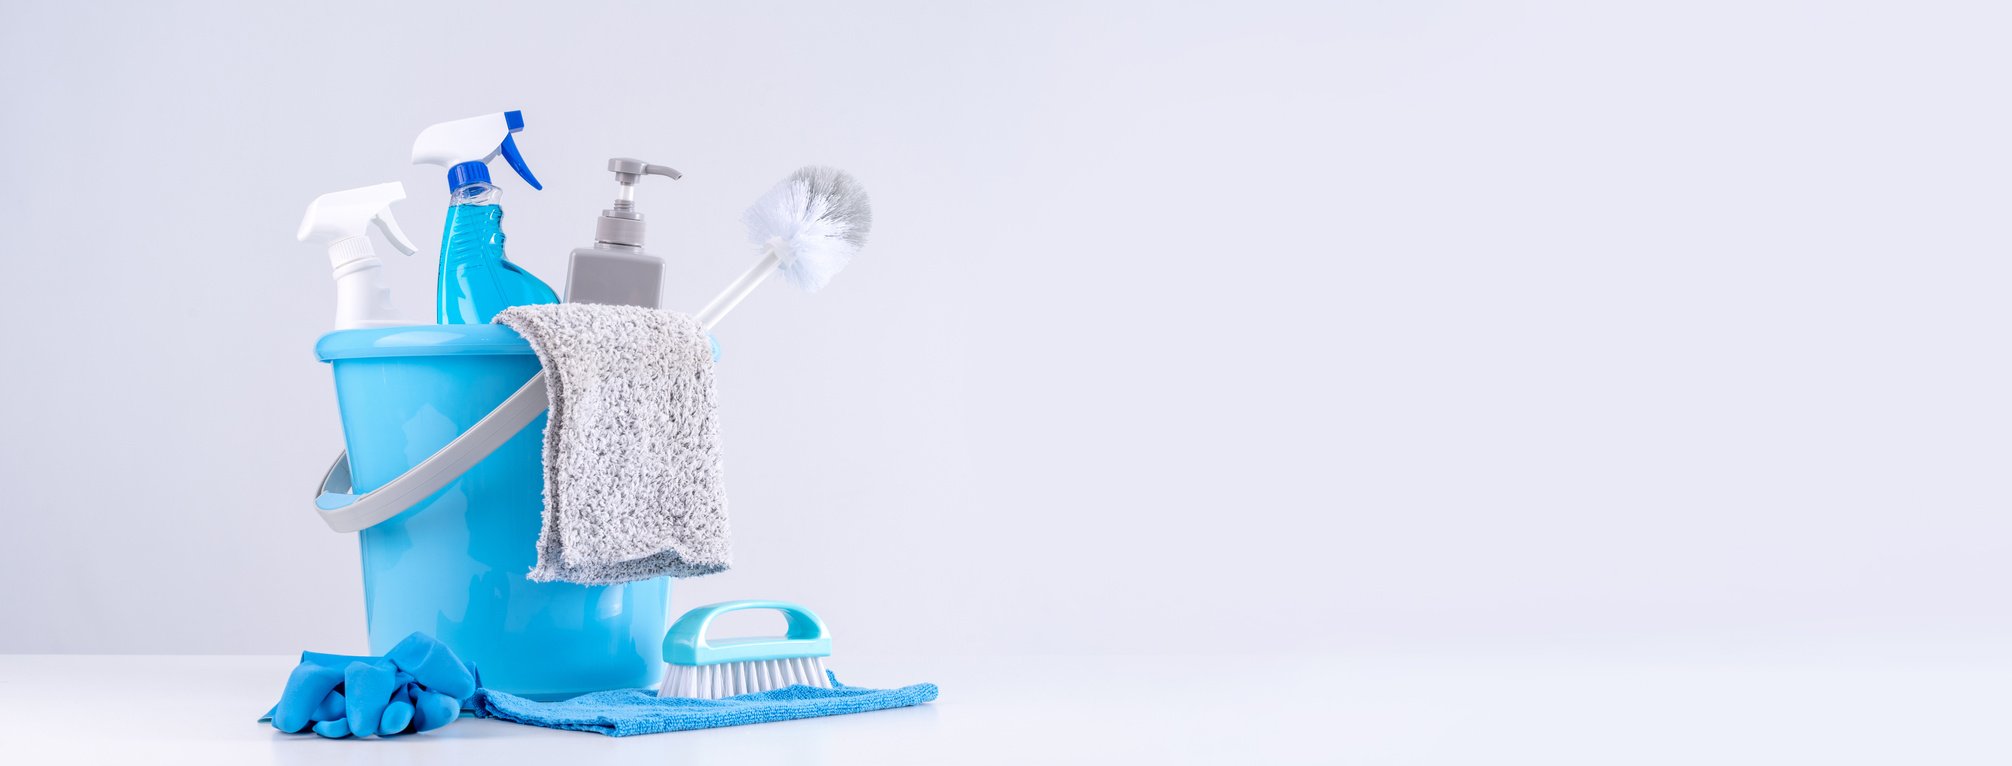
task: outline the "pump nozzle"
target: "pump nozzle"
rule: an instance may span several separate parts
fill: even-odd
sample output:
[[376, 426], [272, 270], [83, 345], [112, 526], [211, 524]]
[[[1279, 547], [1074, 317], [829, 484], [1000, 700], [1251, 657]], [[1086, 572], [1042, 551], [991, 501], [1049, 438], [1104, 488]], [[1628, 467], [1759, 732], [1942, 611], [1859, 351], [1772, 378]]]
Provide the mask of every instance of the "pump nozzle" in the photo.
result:
[[633, 158], [611, 158], [608, 169], [616, 174], [618, 183], [626, 186], [635, 184], [642, 175], [656, 175], [668, 177], [674, 180], [682, 179], [682, 173], [667, 166], [649, 164]]
[[458, 189], [471, 184], [490, 182], [486, 163], [499, 155], [534, 189], [542, 189], [542, 185], [530, 171], [511, 135], [524, 129], [522, 112], [513, 110], [435, 124], [424, 129], [414, 142], [412, 164], [432, 164], [447, 167], [450, 189]]
[[336, 330], [409, 324], [397, 317], [381, 278], [381, 265], [367, 238], [366, 226], [375, 225], [396, 250], [410, 256], [418, 251], [399, 228], [390, 210], [390, 203], [406, 198], [402, 183], [392, 182], [321, 195], [310, 203], [296, 236], [300, 240], [326, 245], [337, 285]]
[[608, 169], [615, 174], [619, 186], [616, 199], [612, 208], [604, 211], [597, 223], [596, 242], [631, 248], [639, 248], [643, 245], [644, 226], [641, 214], [634, 211], [634, 186], [644, 175], [658, 175], [676, 180], [682, 178], [682, 173], [671, 167], [651, 164], [632, 158], [611, 158], [608, 163]]

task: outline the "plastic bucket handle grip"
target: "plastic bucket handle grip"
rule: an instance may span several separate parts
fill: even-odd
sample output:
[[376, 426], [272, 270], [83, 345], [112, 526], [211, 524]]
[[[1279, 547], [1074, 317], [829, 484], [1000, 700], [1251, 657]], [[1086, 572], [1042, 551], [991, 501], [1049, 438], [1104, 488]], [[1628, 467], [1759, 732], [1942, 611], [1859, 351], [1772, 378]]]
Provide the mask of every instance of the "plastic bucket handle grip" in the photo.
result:
[[540, 371], [477, 423], [434, 454], [378, 489], [362, 495], [351, 494], [352, 481], [346, 452], [340, 454], [323, 479], [315, 500], [318, 512], [331, 529], [337, 532], [358, 532], [394, 517], [447, 486], [503, 445], [548, 408], [545, 372]]

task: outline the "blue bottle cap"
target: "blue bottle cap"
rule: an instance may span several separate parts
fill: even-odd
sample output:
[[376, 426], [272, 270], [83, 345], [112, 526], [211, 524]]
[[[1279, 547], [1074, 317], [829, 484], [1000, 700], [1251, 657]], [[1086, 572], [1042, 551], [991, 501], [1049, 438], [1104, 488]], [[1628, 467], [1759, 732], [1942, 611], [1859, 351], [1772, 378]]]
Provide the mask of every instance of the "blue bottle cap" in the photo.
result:
[[451, 191], [457, 191], [467, 186], [478, 183], [490, 183], [491, 177], [485, 163], [476, 161], [458, 163], [448, 170], [447, 179]]

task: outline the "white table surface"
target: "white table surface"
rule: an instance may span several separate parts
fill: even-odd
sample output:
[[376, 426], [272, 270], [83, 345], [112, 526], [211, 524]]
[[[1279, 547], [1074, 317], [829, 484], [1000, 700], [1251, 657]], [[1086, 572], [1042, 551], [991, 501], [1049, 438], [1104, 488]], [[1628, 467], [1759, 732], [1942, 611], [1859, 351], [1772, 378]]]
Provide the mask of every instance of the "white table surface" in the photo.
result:
[[343, 741], [280, 734], [253, 721], [274, 699], [295, 659], [283, 656], [0, 656], [0, 749], [8, 763], [574, 764], [1332, 763], [1563, 764], [2012, 763], [2012, 665], [1934, 660], [1757, 662], [1407, 656], [911, 658], [903, 661], [834, 657], [833, 666], [848, 683], [877, 687], [932, 680], [943, 688], [940, 701], [915, 708], [736, 728], [619, 738], [465, 719], [437, 731], [387, 740]]

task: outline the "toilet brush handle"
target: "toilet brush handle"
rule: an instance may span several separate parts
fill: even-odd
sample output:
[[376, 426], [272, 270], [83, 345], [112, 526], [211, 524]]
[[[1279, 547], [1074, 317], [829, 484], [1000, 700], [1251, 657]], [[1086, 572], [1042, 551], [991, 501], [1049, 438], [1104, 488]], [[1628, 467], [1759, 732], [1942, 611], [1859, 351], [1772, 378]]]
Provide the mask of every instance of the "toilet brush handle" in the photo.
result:
[[317, 510], [332, 530], [339, 532], [361, 531], [396, 516], [445, 487], [519, 433], [549, 407], [545, 373], [540, 371], [475, 425], [411, 469], [367, 494], [354, 495], [347, 452], [339, 456], [324, 478], [316, 500]]
[[722, 318], [764, 282], [769, 277], [776, 272], [781, 262], [778, 245], [771, 243], [764, 251], [764, 257], [731, 284], [703, 308], [694, 318], [702, 331], [711, 331]]

